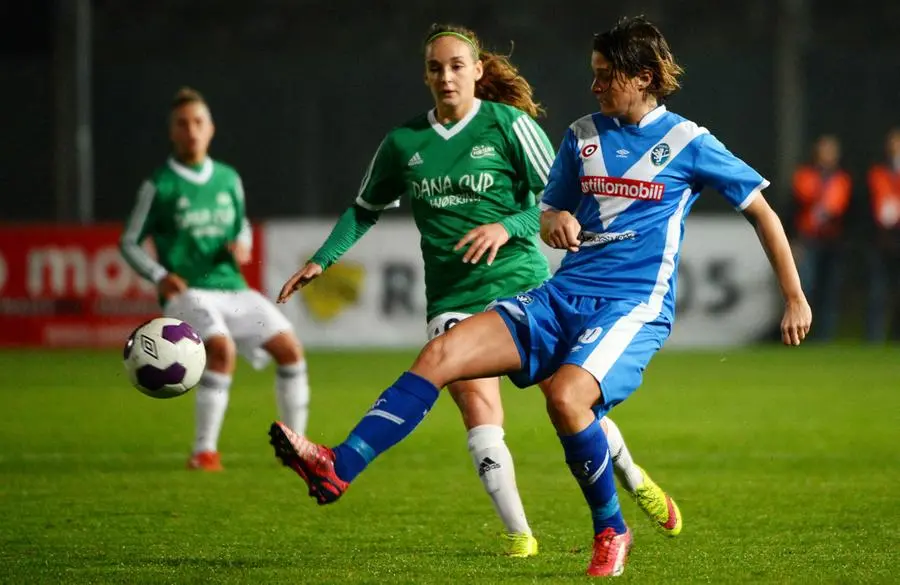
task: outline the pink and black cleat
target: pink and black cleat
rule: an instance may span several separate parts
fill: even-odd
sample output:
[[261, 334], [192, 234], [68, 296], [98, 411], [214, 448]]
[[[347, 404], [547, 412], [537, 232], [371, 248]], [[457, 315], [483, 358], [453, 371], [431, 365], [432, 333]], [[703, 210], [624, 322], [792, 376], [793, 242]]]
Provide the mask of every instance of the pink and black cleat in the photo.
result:
[[309, 488], [309, 495], [317, 500], [319, 506], [337, 501], [349, 487], [349, 483], [342, 480], [337, 476], [334, 467], [334, 454], [332, 450], [324, 446], [316, 444], [297, 434], [282, 422], [273, 422], [269, 430], [270, 444], [274, 447], [276, 455], [284, 465], [291, 468], [305, 481]]

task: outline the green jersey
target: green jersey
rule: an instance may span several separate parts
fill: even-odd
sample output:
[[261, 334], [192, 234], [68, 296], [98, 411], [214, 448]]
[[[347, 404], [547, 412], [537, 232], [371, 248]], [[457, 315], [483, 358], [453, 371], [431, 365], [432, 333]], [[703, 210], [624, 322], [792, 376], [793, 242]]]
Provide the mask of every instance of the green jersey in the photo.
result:
[[[421, 235], [421, 248], [424, 259], [428, 318], [447, 311], [474, 312], [482, 310], [492, 300], [534, 287], [549, 277], [548, 263], [538, 247], [539, 212], [536, 201], [545, 187], [553, 158], [552, 149], [544, 132], [527, 114], [510, 106], [493, 102], [477, 100], [466, 117], [449, 127], [439, 124], [432, 111], [417, 117], [389, 132], [380, 145], [363, 179], [355, 205], [374, 214], [398, 206], [402, 195], [409, 200], [417, 227]], [[492, 223], [501, 223], [510, 235], [509, 241], [501, 247], [492, 265], [488, 266], [484, 256], [478, 264], [462, 263], [463, 251], [453, 249], [462, 236], [475, 227]], [[326, 267], [346, 250], [348, 238], [334, 237], [342, 231], [340, 221], [333, 234], [312, 260]], [[353, 230], [354, 242], [367, 228]]]
[[[198, 169], [185, 166], [171, 158], [140, 187], [135, 205], [120, 241], [120, 249], [127, 262], [144, 278], [158, 283], [169, 271], [180, 276], [193, 288], [227, 290], [247, 289], [247, 285], [227, 245], [237, 241], [251, 245], [250, 223], [246, 221], [243, 189], [239, 174], [231, 167], [208, 158]], [[152, 239], [156, 252], [155, 260], [140, 245], [147, 236]]]

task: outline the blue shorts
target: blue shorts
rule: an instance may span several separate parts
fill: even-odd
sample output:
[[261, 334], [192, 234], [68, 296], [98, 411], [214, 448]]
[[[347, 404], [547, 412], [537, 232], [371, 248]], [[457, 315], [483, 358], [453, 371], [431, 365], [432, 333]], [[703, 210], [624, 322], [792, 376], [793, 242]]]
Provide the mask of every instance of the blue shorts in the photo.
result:
[[538, 287], [514, 297], [500, 299], [489, 306], [504, 319], [518, 348], [523, 368], [507, 377], [520, 388], [531, 386], [551, 376], [565, 363], [580, 366], [594, 376], [602, 390], [602, 400], [593, 408], [600, 417], [636, 390], [641, 383], [643, 372], [653, 355], [659, 350], [671, 331], [671, 323], [660, 317], [658, 310], [641, 301], [578, 296], [563, 293], [549, 281]]

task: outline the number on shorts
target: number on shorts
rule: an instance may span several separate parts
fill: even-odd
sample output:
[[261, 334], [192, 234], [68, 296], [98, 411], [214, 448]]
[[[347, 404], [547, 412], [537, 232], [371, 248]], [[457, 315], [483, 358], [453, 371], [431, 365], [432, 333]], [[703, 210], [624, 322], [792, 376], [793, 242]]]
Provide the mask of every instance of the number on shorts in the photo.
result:
[[586, 329], [578, 339], [579, 342], [583, 344], [590, 344], [597, 340], [602, 333], [603, 329], [600, 327]]

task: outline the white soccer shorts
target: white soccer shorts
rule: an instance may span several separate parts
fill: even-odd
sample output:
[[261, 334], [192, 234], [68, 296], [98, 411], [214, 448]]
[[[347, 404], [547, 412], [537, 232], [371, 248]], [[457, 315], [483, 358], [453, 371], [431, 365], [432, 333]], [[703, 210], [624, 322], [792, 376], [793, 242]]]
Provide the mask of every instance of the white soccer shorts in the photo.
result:
[[429, 341], [442, 334], [446, 333], [451, 328], [463, 320], [471, 316], [473, 314], [456, 312], [446, 312], [438, 315], [428, 322], [426, 329], [426, 333]]
[[256, 290], [248, 289], [231, 291], [219, 290], [189, 289], [168, 302], [164, 308], [164, 315], [182, 320], [190, 324], [204, 340], [217, 335], [224, 335], [233, 339], [239, 352], [258, 370], [269, 362], [269, 355], [260, 347], [277, 334], [293, 330], [291, 324], [281, 311], [268, 299]]

